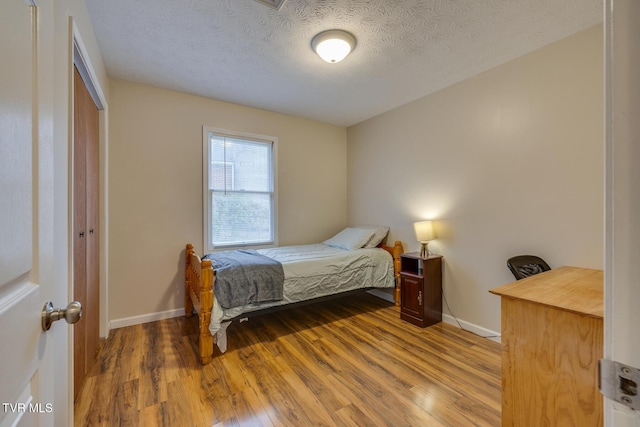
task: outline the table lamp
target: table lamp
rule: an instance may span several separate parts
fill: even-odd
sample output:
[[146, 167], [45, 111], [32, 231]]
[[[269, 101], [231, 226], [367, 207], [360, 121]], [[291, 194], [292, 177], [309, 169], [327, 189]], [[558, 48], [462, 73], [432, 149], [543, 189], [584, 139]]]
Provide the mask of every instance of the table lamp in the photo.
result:
[[428, 220], [414, 223], [414, 229], [417, 240], [421, 243], [420, 258], [426, 258], [429, 256], [428, 247], [428, 242], [434, 239], [434, 235], [433, 231], [432, 222]]

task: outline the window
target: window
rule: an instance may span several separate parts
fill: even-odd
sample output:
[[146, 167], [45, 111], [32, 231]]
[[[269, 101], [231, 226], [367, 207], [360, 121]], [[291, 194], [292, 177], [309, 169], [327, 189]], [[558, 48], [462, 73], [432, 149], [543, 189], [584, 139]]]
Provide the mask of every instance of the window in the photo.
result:
[[276, 226], [275, 179], [275, 154], [276, 138], [225, 131], [205, 127], [203, 132], [204, 158], [204, 241], [206, 250], [224, 247], [275, 245]]

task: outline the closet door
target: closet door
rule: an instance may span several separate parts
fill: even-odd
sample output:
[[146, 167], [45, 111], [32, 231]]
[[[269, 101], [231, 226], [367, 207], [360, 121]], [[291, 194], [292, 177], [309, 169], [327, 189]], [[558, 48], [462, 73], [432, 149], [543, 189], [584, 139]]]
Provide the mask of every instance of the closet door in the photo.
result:
[[98, 110], [87, 90], [85, 114], [88, 122], [86, 144], [86, 227], [86, 285], [87, 333], [86, 337], [87, 347], [87, 372], [95, 360], [98, 347], [99, 339], [99, 237], [98, 229], [99, 217], [99, 169], [98, 153], [99, 117]]
[[73, 203], [74, 219], [73, 224], [74, 298], [83, 305], [83, 317], [74, 330], [74, 397], [76, 396], [80, 386], [95, 359], [99, 337], [99, 289], [98, 214], [99, 210], [98, 201], [98, 111], [77, 69], [74, 72], [74, 139], [73, 162]]

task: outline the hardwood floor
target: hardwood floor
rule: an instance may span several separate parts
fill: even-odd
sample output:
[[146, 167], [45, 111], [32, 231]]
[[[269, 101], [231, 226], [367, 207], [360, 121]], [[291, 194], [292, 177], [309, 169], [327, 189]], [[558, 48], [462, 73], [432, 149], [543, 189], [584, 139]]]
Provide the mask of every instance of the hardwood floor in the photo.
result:
[[216, 347], [212, 364], [203, 367], [197, 359], [197, 318], [187, 319], [182, 317], [113, 330], [101, 349], [97, 361], [82, 387], [75, 405], [75, 426], [84, 426], [358, 426], [498, 426], [501, 422], [500, 345], [444, 323], [423, 330], [400, 320], [398, 308], [378, 298], [364, 294], [252, 318], [247, 322], [235, 322], [228, 328], [229, 350], [221, 355]]

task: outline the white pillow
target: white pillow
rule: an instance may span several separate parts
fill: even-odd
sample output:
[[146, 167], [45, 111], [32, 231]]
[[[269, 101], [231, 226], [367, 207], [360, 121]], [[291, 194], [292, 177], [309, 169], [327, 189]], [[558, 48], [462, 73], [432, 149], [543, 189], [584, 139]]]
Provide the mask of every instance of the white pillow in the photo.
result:
[[323, 242], [323, 244], [348, 250], [352, 250], [361, 248], [370, 240], [374, 233], [374, 230], [361, 228], [346, 228], [331, 238]]
[[378, 246], [384, 239], [387, 235], [389, 230], [389, 226], [357, 226], [354, 228], [360, 228], [364, 229], [373, 230], [374, 233], [368, 242], [364, 246], [364, 248], [374, 248]]

